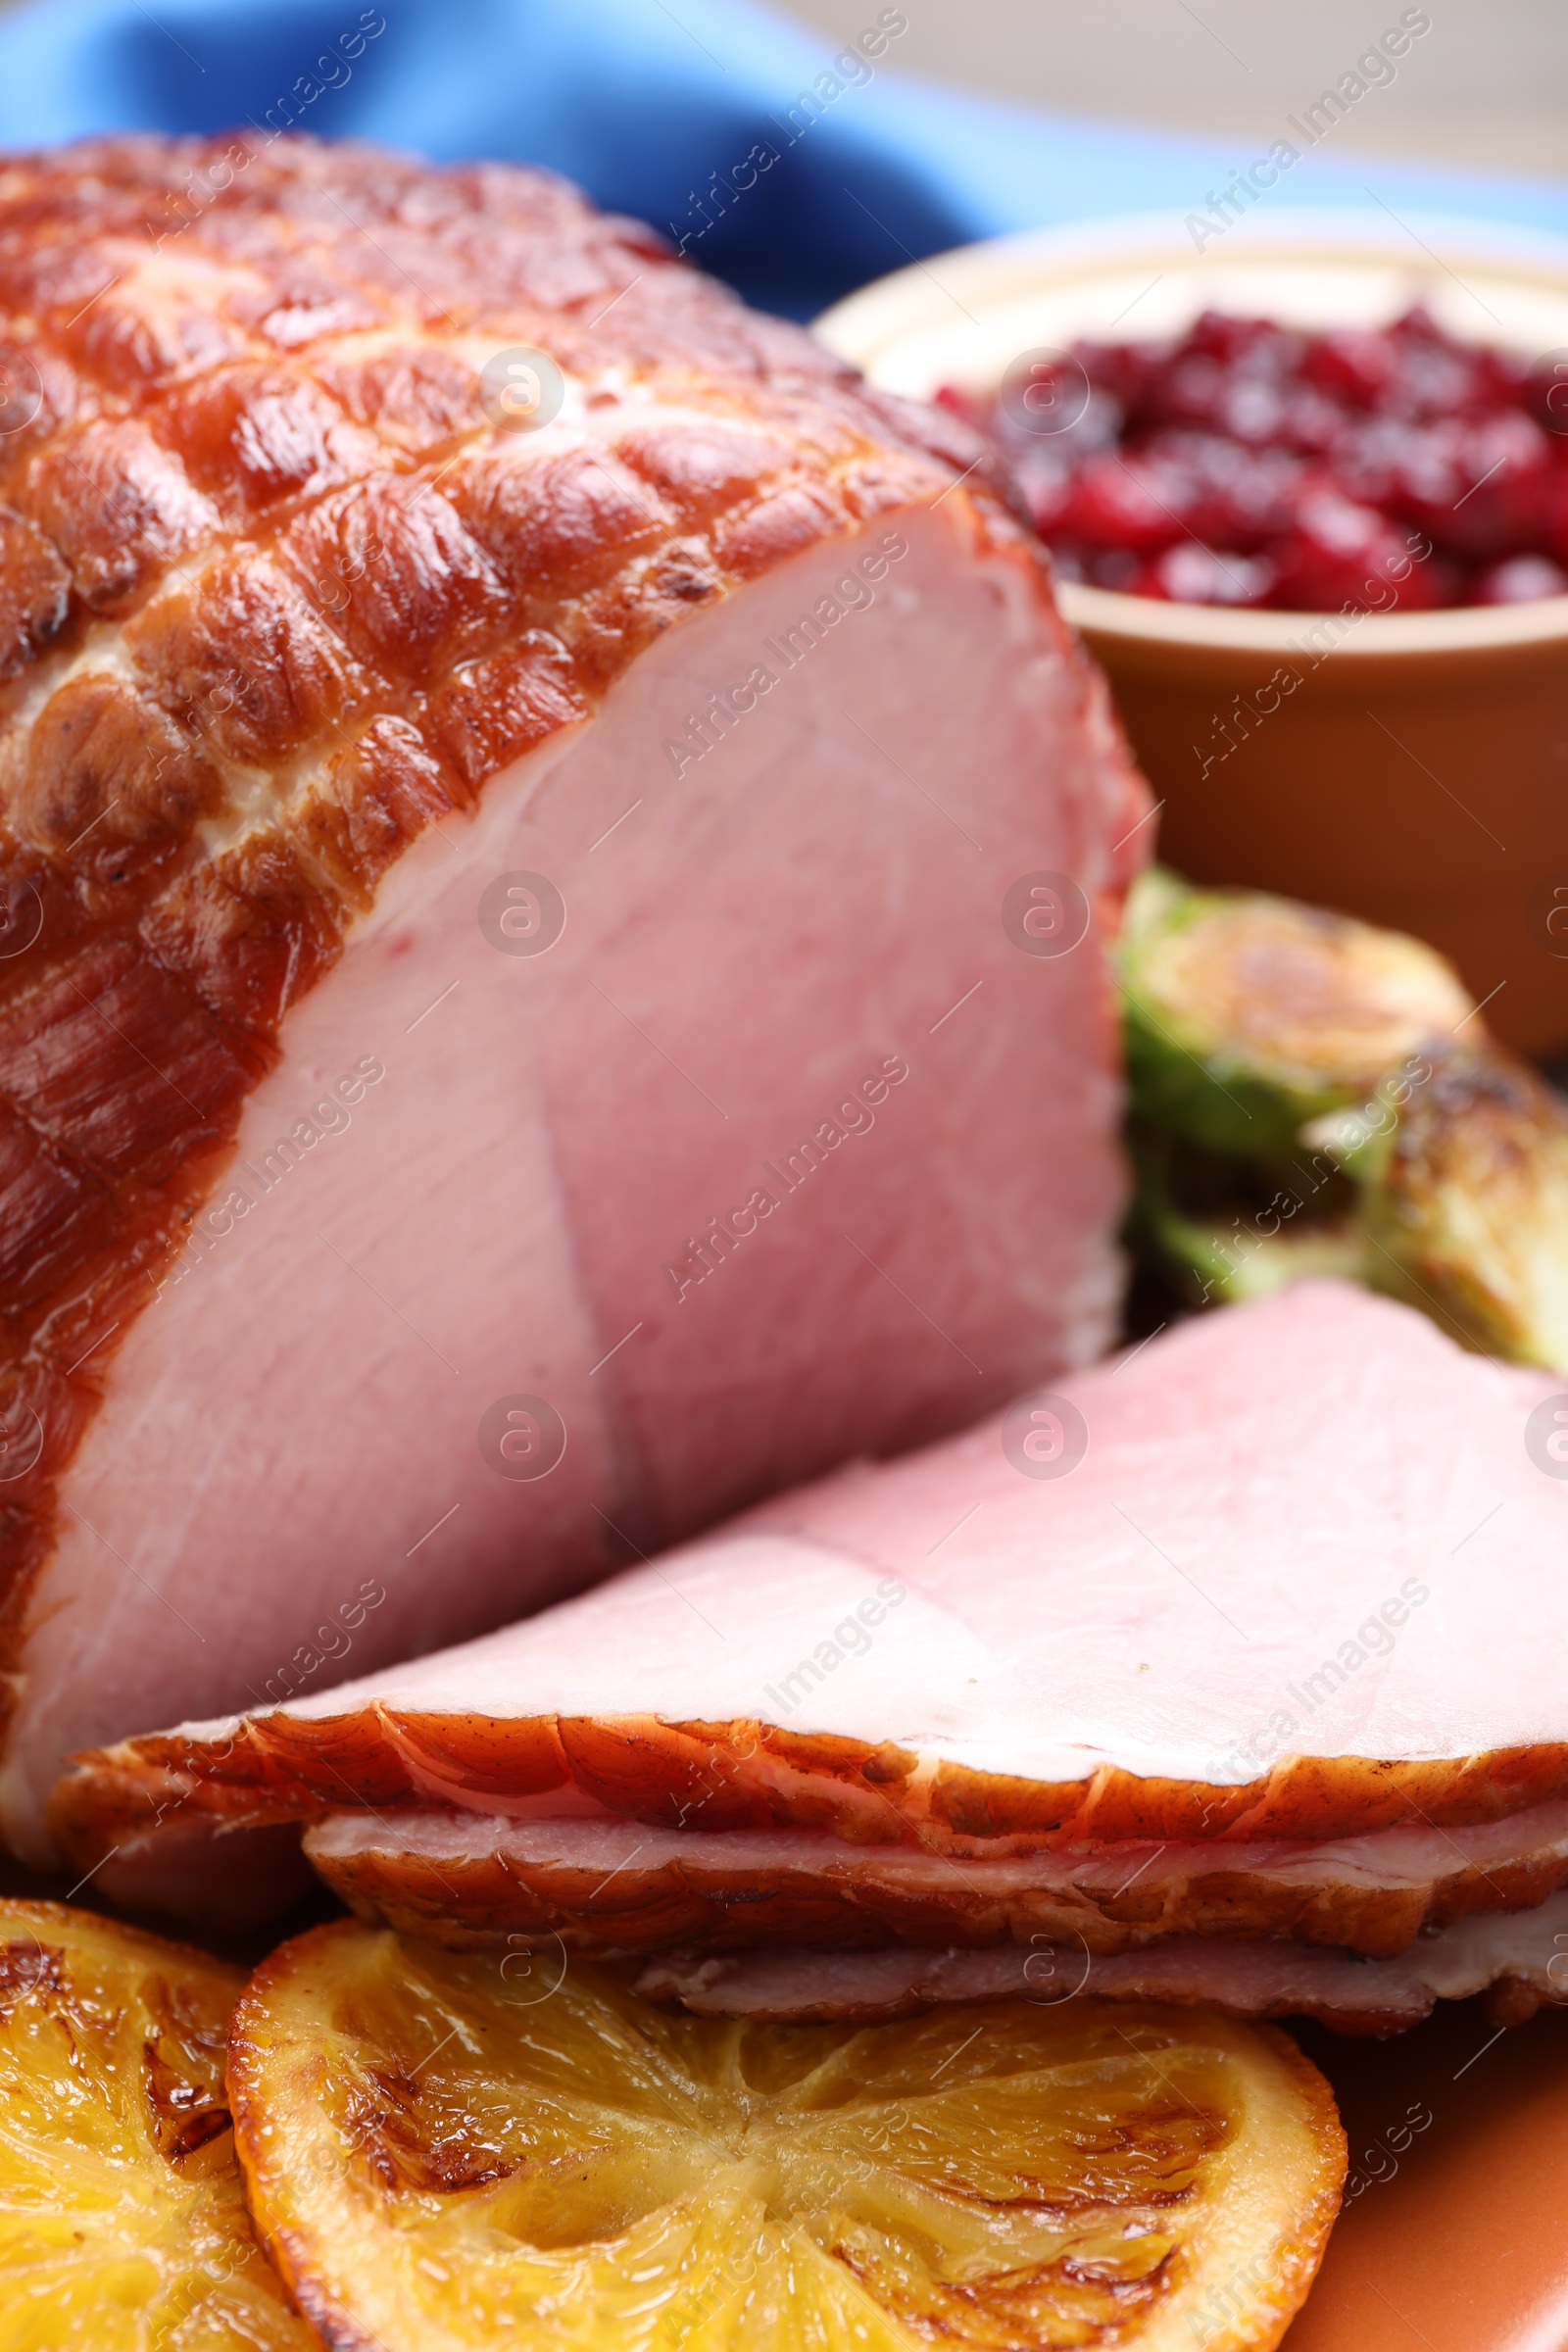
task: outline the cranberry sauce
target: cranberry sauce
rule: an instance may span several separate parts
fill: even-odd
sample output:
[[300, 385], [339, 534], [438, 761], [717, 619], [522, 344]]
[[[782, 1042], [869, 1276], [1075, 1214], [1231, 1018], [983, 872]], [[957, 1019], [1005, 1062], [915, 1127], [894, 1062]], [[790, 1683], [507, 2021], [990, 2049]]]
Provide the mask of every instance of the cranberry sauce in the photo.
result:
[[1531, 362], [1454, 340], [1418, 309], [1386, 327], [1301, 332], [1268, 320], [1206, 313], [1178, 340], [1122, 344], [1077, 342], [1068, 353], [1024, 353], [992, 398], [947, 388], [937, 398], [998, 442], [1063, 578], [1170, 601], [1299, 611], [1400, 610], [1525, 601], [1568, 592], [1568, 360]]

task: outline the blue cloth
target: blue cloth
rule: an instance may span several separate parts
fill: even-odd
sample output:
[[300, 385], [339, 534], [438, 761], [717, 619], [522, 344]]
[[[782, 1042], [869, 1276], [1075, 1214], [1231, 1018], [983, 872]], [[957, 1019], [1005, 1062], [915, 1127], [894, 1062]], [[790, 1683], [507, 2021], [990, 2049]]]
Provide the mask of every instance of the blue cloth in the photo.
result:
[[[800, 317], [912, 258], [1001, 231], [1150, 210], [1194, 211], [1253, 150], [1159, 134], [962, 95], [900, 73], [896, 31], [879, 59], [834, 75], [831, 43], [739, 0], [34, 0], [0, 20], [0, 144], [28, 147], [114, 127], [212, 130], [251, 122], [384, 140], [445, 159], [484, 156], [546, 163], [579, 182], [602, 204], [650, 220], [754, 300]], [[1332, 133], [1290, 172], [1272, 201], [1365, 206], [1370, 195], [1397, 213], [1461, 214], [1568, 235], [1568, 186], [1546, 181], [1370, 164], [1336, 148]], [[896, 23], [899, 13], [864, 0], [865, 29]], [[1375, 120], [1376, 89], [1358, 103]], [[778, 161], [747, 166], [756, 149]], [[795, 103], [814, 89], [816, 111]]]

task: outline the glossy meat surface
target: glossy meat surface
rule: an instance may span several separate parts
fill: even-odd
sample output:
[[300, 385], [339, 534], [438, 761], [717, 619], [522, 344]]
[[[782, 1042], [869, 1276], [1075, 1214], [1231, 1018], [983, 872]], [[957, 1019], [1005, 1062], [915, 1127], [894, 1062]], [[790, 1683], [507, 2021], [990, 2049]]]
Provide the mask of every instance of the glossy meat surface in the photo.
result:
[[[0, 1605], [12, 1719], [0, 1817], [15, 1849], [47, 1860], [41, 1799], [70, 1749], [183, 1714], [288, 1695], [501, 1621], [847, 1454], [914, 1443], [1103, 1344], [1117, 1292], [1114, 1028], [1099, 947], [1148, 829], [1100, 688], [1055, 616], [1043, 565], [955, 427], [873, 396], [799, 330], [762, 318], [547, 175], [481, 166], [445, 171], [355, 146], [127, 138], [7, 164], [0, 182]], [[1020, 873], [1070, 871], [1096, 928], [1084, 954], [1020, 956], [998, 911]], [[493, 1459], [519, 1396], [528, 1429], [566, 1433], [564, 1460], [535, 1482]], [[777, 1224], [710, 1237], [770, 1183]], [[539, 380], [538, 429], [516, 429], [516, 384]], [[788, 1182], [805, 1137], [821, 1164]]]

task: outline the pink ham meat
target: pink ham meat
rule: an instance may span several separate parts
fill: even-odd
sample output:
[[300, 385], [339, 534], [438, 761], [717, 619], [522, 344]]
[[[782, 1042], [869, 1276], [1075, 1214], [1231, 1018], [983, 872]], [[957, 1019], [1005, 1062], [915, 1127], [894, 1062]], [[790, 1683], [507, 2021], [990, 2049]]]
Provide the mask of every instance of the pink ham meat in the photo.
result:
[[[953, 1981], [995, 1989], [1031, 1951], [1088, 1952], [1130, 1991], [1155, 1946], [1219, 1997], [1257, 2005], [1215, 1954], [1267, 1948], [1321, 2013], [1409, 2019], [1428, 1997], [1415, 1978], [1367, 1975], [1429, 1949], [1492, 1954], [1506, 1979], [1521, 1946], [1463, 1940], [1478, 1918], [1537, 1919], [1568, 1880], [1568, 1748], [1559, 1680], [1543, 1666], [1568, 1646], [1568, 1483], [1553, 1474], [1551, 1378], [1463, 1353], [1422, 1315], [1346, 1286], [1321, 1281], [1194, 1321], [907, 1461], [852, 1469], [511, 1631], [292, 1707], [136, 1740], [91, 1757], [56, 1792], [60, 1840], [107, 1888], [174, 1906], [302, 1821], [315, 1867], [360, 1908], [450, 1940], [692, 1954], [651, 1982], [755, 2006], [788, 1984], [787, 2014], [810, 2010], [801, 1972], [828, 1953], [851, 2005], [923, 1999], [931, 1952], [954, 1952]], [[1348, 1970], [1404, 1990], [1349, 2003]]]
[[1279, 1936], [1384, 1957], [1477, 1911], [1532, 1909], [1568, 1881], [1568, 1803], [1556, 1802], [1469, 1826], [1437, 1828], [1423, 1821], [1345, 1839], [1118, 1840], [998, 1856], [934, 1852], [917, 1844], [865, 1845], [801, 1827], [714, 1832], [662, 1828], [618, 1817], [512, 1819], [459, 1808], [333, 1812], [307, 1831], [304, 1849], [319, 1873], [358, 1908], [412, 1933], [483, 1946], [509, 1938], [560, 1938], [574, 1948], [651, 1951], [688, 1944], [711, 1952], [770, 1943], [869, 1949], [892, 1941], [936, 1947], [1065, 1941], [1107, 1956], [1167, 1936]]
[[[876, 2020], [916, 2013], [939, 2002], [986, 2000], [1021, 1995], [1047, 2004], [1087, 1996], [1213, 2005], [1247, 2016], [1311, 2015], [1341, 2033], [1387, 2034], [1419, 2023], [1439, 2001], [1484, 1993], [1498, 2024], [1525, 2023], [1540, 2007], [1568, 2001], [1568, 1895], [1558, 1894], [1531, 1912], [1475, 1917], [1422, 1941], [1397, 1958], [1379, 1960], [1274, 1939], [1225, 1942], [1181, 1936], [1112, 1958], [1092, 1955], [1080, 1944], [1013, 1944], [990, 1950], [867, 1952], [758, 1951], [739, 1957], [673, 1956], [648, 1964], [636, 1981], [645, 1998], [682, 2004], [697, 2013], [789, 2021]], [[547, 1952], [536, 1965], [545, 1973], [560, 1956]]]
[[290, 1697], [510, 1619], [842, 1458], [929, 1439], [1104, 1346], [1118, 1298], [1115, 1027], [1101, 947], [1149, 828], [1100, 685], [1055, 614], [1042, 556], [936, 416], [877, 399], [799, 330], [764, 319], [546, 175], [482, 167], [440, 172], [366, 149], [123, 139], [9, 163], [0, 184], [0, 1608], [7, 1722], [0, 1823], [18, 1854], [51, 1858], [41, 1805], [68, 1752], [176, 1717]]

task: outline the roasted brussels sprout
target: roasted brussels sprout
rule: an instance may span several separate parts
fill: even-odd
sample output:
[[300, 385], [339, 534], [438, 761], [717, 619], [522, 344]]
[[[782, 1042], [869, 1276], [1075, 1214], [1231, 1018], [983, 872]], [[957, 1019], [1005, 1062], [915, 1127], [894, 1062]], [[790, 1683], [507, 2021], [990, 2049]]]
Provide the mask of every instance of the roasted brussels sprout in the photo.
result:
[[1472, 1348], [1568, 1373], [1568, 1102], [1503, 1049], [1485, 1039], [1427, 1049], [1432, 1075], [1413, 1088], [1385, 1132], [1368, 1136], [1348, 1113], [1317, 1122], [1311, 1140], [1333, 1152], [1358, 1179], [1368, 1283], [1420, 1307]]
[[1129, 1076], [1135, 1113], [1151, 1127], [1255, 1162], [1293, 1153], [1304, 1121], [1362, 1101], [1430, 1038], [1449, 1035], [1472, 1010], [1470, 998], [1446, 960], [1416, 940], [1262, 893], [1195, 889], [1164, 870], [1152, 869], [1131, 893], [1119, 953]]
[[1198, 890], [1155, 868], [1133, 891], [1120, 952], [1132, 1109], [1128, 1138], [1137, 1179], [1129, 1233], [1167, 1283], [1197, 1304], [1255, 1298], [1306, 1272], [1334, 1272], [1407, 1300], [1474, 1349], [1568, 1372], [1568, 1102], [1487, 1034], [1455, 973], [1419, 942], [1260, 893]]

